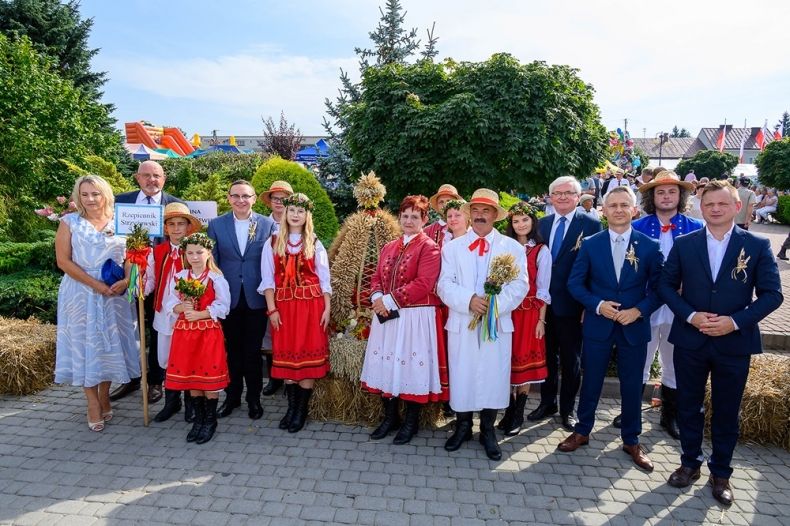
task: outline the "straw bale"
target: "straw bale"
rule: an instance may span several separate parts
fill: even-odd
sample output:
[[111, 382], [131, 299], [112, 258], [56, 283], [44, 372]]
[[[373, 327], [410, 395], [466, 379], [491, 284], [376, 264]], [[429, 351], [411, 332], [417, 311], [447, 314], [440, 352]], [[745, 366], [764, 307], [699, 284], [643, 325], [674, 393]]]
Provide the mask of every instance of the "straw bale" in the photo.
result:
[[33, 318], [26, 320], [0, 317], [0, 394], [23, 395], [31, 394], [46, 388], [52, 383], [54, 376], [56, 325], [44, 324]]
[[[752, 356], [749, 374], [740, 410], [740, 439], [764, 445], [776, 445], [790, 451], [790, 377], [790, 356], [766, 353]], [[706, 390], [705, 406], [706, 410], [706, 434], [710, 436], [710, 426], [711, 408], [709, 383]]]

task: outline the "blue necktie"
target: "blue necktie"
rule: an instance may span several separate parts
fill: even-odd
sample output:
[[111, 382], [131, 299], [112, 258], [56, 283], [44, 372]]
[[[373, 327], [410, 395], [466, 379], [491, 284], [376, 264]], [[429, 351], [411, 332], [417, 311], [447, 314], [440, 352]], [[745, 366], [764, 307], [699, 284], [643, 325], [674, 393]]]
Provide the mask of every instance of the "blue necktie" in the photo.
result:
[[551, 248], [551, 252], [552, 258], [555, 262], [558, 257], [563, 240], [565, 232], [565, 227], [566, 217], [562, 216], [559, 220], [559, 223], [555, 232], [553, 242]]

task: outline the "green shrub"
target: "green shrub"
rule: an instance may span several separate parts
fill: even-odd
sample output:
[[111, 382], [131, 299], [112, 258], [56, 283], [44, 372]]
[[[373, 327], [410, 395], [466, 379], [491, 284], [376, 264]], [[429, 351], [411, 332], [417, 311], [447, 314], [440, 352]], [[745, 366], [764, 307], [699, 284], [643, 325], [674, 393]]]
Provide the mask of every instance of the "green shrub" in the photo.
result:
[[27, 269], [49, 270], [52, 271], [56, 270], [54, 238], [47, 241], [40, 241], [28, 243], [0, 242], [0, 274], [9, 274]]
[[34, 316], [43, 322], [56, 323], [58, 291], [61, 277], [58, 273], [47, 270], [22, 270], [24, 271], [6, 275], [0, 275], [0, 316], [24, 319]]
[[784, 196], [779, 196], [778, 201], [777, 211], [775, 215], [776, 219], [785, 224], [790, 224], [790, 195], [782, 195]]
[[[338, 231], [339, 226], [333, 205], [326, 192], [312, 173], [298, 163], [281, 159], [273, 156], [260, 166], [251, 181], [258, 194], [268, 189], [273, 181], [280, 180], [289, 182], [293, 188], [294, 192], [306, 194], [314, 203], [313, 218], [315, 233], [327, 248]], [[255, 211], [267, 215], [272, 212], [262, 201], [258, 201], [254, 206]]]

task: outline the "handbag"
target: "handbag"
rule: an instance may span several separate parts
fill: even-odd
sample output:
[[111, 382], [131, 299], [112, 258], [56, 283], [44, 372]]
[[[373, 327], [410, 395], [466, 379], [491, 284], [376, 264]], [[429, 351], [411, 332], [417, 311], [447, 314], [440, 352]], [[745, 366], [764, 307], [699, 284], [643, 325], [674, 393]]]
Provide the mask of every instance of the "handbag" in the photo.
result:
[[101, 269], [101, 279], [106, 285], [111, 286], [125, 277], [125, 273], [123, 267], [111, 259], [107, 259], [104, 263]]

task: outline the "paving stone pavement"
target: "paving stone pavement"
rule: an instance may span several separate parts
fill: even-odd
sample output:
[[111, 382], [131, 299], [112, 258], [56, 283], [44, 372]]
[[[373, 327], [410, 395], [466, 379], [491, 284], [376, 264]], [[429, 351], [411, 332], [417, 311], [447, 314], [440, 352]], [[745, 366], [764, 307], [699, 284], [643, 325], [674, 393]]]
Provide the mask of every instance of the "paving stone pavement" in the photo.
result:
[[[181, 414], [167, 422], [143, 428], [138, 396], [116, 403], [116, 417], [101, 434], [87, 430], [82, 392], [74, 387], [53, 387], [33, 397], [0, 397], [0, 524], [189, 524], [219, 526], [230, 524], [369, 524], [373, 525], [618, 524], [790, 524], [790, 452], [741, 442], [735, 451], [733, 483], [736, 500], [731, 509], [724, 509], [712, 498], [703, 467], [703, 478], [686, 491], [670, 487], [664, 482], [679, 463], [678, 445], [658, 428], [656, 412], [646, 410], [643, 440], [657, 469], [649, 475], [631, 465], [610, 422], [617, 412], [615, 399], [603, 399], [590, 445], [570, 455], [554, 451], [566, 434], [554, 420], [532, 425], [519, 436], [502, 441], [503, 460], [489, 461], [475, 440], [451, 454], [442, 448], [450, 426], [433, 431], [423, 429], [410, 445], [394, 446], [388, 441], [372, 442], [366, 428], [310, 420], [302, 433], [289, 434], [276, 428], [285, 405], [281, 396], [264, 400], [265, 418], [252, 422], [243, 409], [220, 421], [216, 438], [205, 446], [185, 443], [187, 427]], [[530, 399], [528, 411], [537, 404]]]

